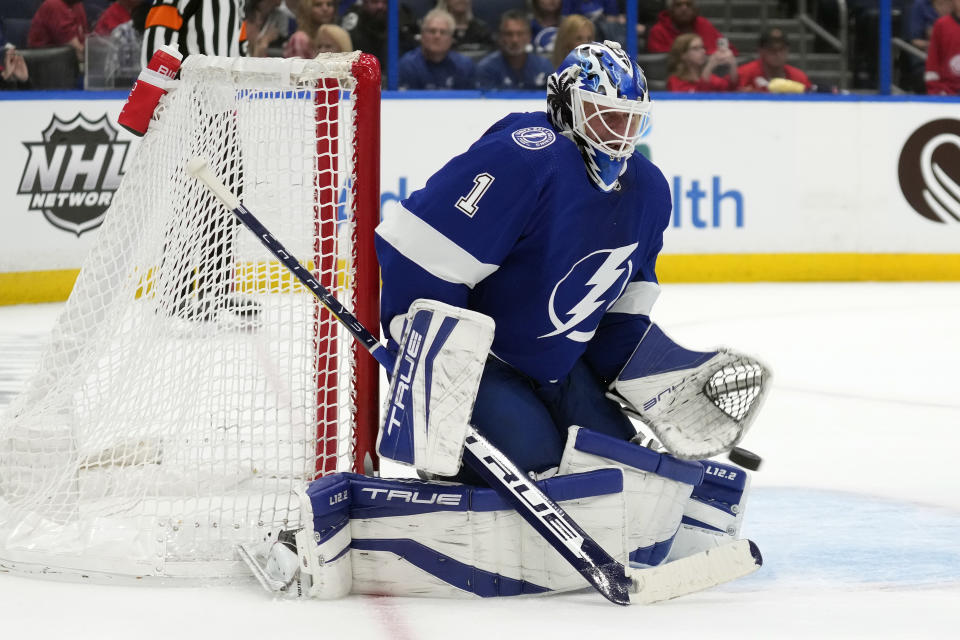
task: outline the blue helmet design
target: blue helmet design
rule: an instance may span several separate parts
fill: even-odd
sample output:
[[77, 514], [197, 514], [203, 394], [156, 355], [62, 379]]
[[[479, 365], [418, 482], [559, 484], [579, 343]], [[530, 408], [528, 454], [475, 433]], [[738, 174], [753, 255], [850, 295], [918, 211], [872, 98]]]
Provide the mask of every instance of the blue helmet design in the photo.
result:
[[625, 169], [625, 160], [633, 153], [637, 142], [649, 128], [650, 103], [647, 81], [640, 67], [636, 65], [616, 42], [607, 41], [603, 43], [590, 43], [579, 46], [567, 55], [555, 73], [550, 76], [547, 89], [548, 113], [554, 126], [578, 144], [591, 180], [602, 190], [609, 191], [616, 187], [617, 179]]
[[580, 88], [596, 93], [628, 100], [642, 100], [647, 92], [646, 80], [642, 71], [619, 46], [613, 47], [608, 44], [598, 45], [594, 43], [580, 46], [573, 50], [560, 64], [557, 73], [561, 73], [573, 65], [579, 67]]

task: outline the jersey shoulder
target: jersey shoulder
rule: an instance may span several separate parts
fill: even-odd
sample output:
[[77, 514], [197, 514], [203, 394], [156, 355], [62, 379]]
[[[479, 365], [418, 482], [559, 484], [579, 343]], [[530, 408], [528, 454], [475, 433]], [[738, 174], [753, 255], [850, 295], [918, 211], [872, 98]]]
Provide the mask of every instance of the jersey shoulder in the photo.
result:
[[667, 181], [661, 169], [648, 158], [638, 151], [635, 150], [631, 157], [631, 163], [639, 178], [653, 187], [668, 189]]
[[511, 152], [521, 153], [528, 152], [547, 152], [552, 147], [566, 140], [550, 125], [545, 112], [519, 112], [510, 114], [489, 127], [480, 140], [495, 145], [501, 145]]
[[538, 184], [548, 183], [559, 170], [560, 158], [566, 153], [577, 153], [574, 144], [555, 130], [550, 124], [545, 112], [512, 113], [492, 125], [473, 146], [533, 177]]
[[[470, 193], [482, 206], [483, 211], [498, 211], [502, 213], [522, 209], [525, 216], [536, 208], [536, 204], [554, 182], [557, 163], [551, 152], [563, 140], [550, 126], [544, 114], [513, 113], [493, 124], [466, 151], [450, 160], [436, 173], [428, 179], [425, 189], [414, 192], [404, 203], [412, 212], [427, 215], [442, 203], [455, 203], [463, 199], [470, 201]], [[476, 217], [468, 213], [469, 218], [479, 220], [485, 216]]]
[[644, 199], [653, 202], [660, 211], [660, 215], [669, 217], [672, 207], [672, 201], [669, 184], [661, 169], [637, 150], [631, 157], [630, 163], [633, 167], [641, 192], [645, 194]]

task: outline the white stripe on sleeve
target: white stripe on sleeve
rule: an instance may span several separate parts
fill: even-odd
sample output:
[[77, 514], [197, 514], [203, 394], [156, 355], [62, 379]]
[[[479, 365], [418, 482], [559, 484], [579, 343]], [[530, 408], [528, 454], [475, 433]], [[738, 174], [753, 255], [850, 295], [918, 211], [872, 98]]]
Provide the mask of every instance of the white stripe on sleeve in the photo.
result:
[[456, 284], [464, 284], [471, 288], [498, 269], [498, 265], [483, 263], [430, 225], [407, 210], [402, 205], [396, 204], [385, 209], [383, 220], [376, 228], [376, 233], [403, 255], [435, 277]]
[[655, 302], [660, 294], [661, 288], [657, 283], [645, 281], [629, 283], [623, 294], [607, 312], [618, 313], [649, 315]]

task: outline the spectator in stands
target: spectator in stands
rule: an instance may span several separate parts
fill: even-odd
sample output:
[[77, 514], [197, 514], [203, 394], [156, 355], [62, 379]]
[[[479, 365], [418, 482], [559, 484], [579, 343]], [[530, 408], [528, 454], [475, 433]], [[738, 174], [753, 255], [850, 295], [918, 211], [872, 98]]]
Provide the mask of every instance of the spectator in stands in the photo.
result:
[[146, 19], [150, 6], [149, 2], [142, 2], [131, 10], [131, 20], [121, 23], [112, 30], [109, 35], [111, 50], [105, 62], [104, 75], [104, 80], [111, 80], [114, 87], [127, 87], [135, 80], [141, 69], [140, 63], [142, 42]]
[[[719, 48], [712, 54], [708, 56], [702, 39], [695, 33], [680, 34], [675, 40], [668, 55], [668, 67], [667, 90], [673, 92], [724, 92], [736, 90], [738, 77], [735, 57], [729, 48]], [[720, 66], [731, 70], [729, 75], [721, 76], [714, 73]]]
[[147, 15], [141, 54], [141, 66], [147, 66], [154, 53], [164, 44], [175, 43], [184, 59], [193, 54], [216, 56], [239, 57], [248, 55], [248, 43], [243, 18], [245, 1], [241, 0], [209, 0], [186, 2], [179, 0], [154, 0]]
[[[626, 34], [626, 17], [624, 11], [624, 2], [617, 0], [563, 0], [562, 15], [582, 15], [593, 21], [596, 27], [599, 39], [609, 39], [625, 44]], [[637, 29], [638, 36], [643, 36], [647, 27], [638, 20]]]
[[553, 73], [554, 69], [548, 60], [527, 50], [531, 48], [531, 37], [530, 24], [525, 13], [519, 10], [508, 10], [501, 15], [498, 40], [499, 50], [483, 58], [477, 66], [478, 86], [483, 89], [528, 90], [545, 89], [547, 76]]
[[921, 50], [927, 50], [933, 25], [938, 18], [951, 12], [951, 0], [914, 0], [906, 21], [905, 34], [908, 41]]
[[577, 46], [596, 40], [595, 26], [590, 20], [583, 16], [574, 14], [564, 17], [558, 29], [551, 58], [552, 66], [556, 69], [566, 56]]
[[537, 54], [547, 57], [552, 57], [557, 30], [563, 17], [562, 10], [562, 0], [529, 0], [531, 32], [534, 49]]
[[788, 40], [780, 28], [771, 28], [760, 35], [758, 46], [758, 58], [741, 66], [737, 71], [739, 75], [738, 85], [740, 90], [745, 91], [786, 93], [800, 93], [812, 90], [812, 85], [806, 74], [798, 68], [786, 64], [789, 54]]
[[246, 25], [248, 48], [248, 57], [265, 57], [271, 55], [271, 49], [274, 55], [279, 55], [291, 35], [288, 11], [281, 0], [247, 0], [244, 24]]
[[319, 54], [324, 53], [344, 53], [353, 51], [353, 46], [349, 34], [339, 26], [334, 24], [326, 24], [319, 27], [313, 41], [314, 50]]
[[[702, 39], [708, 55], [715, 52], [722, 35], [709, 20], [700, 16], [694, 0], [669, 0], [666, 10], [660, 12], [657, 22], [650, 29], [647, 41], [647, 48], [650, 53], [668, 53], [677, 36], [683, 33], [696, 33]], [[735, 57], [738, 53], [735, 47], [728, 45]]]
[[143, 0], [115, 0], [101, 15], [97, 21], [93, 31], [96, 35], [109, 36], [116, 27], [131, 20], [133, 9], [140, 5]]
[[925, 77], [927, 93], [931, 95], [960, 95], [960, 0], [952, 0], [952, 13], [940, 17], [934, 24], [931, 34], [927, 56]]
[[[355, 48], [377, 57], [383, 70], [382, 78], [386, 79], [389, 72], [387, 68], [387, 18], [388, 0], [359, 0], [344, 16], [340, 24], [349, 34]], [[399, 10], [399, 51], [401, 55], [415, 47], [417, 30], [415, 17], [406, 5], [401, 3]]]
[[297, 19], [298, 29], [290, 37], [284, 46], [283, 57], [289, 57], [313, 58], [317, 53], [312, 42], [320, 26], [337, 23], [337, 13], [336, 0], [300, 0], [297, 12]]
[[84, 51], [85, 39], [88, 33], [88, 21], [81, 0], [44, 0], [33, 17], [28, 34], [28, 48], [51, 47], [69, 45], [75, 49], [78, 60], [82, 60]]
[[[945, 15], [950, 12], [951, 0], [914, 0], [903, 21], [903, 38], [926, 54], [933, 24], [941, 15]], [[898, 85], [905, 90], [920, 93], [925, 93], [924, 71], [925, 67], [925, 55], [921, 57], [901, 53], [899, 57], [899, 64], [901, 76]]]
[[30, 88], [28, 69], [22, 56], [18, 54], [15, 47], [11, 44], [4, 43], [2, 64], [0, 64], [0, 90], [24, 90]]
[[447, 11], [438, 8], [426, 13], [421, 28], [421, 46], [405, 54], [399, 61], [399, 85], [401, 89], [474, 89], [476, 84], [474, 64], [469, 58], [452, 50], [454, 31], [456, 26], [454, 17]]
[[453, 16], [456, 24], [453, 36], [453, 47], [458, 50], [490, 50], [493, 46], [493, 39], [489, 27], [485, 21], [474, 17], [472, 10], [472, 0], [438, 0], [437, 8], [445, 10]]

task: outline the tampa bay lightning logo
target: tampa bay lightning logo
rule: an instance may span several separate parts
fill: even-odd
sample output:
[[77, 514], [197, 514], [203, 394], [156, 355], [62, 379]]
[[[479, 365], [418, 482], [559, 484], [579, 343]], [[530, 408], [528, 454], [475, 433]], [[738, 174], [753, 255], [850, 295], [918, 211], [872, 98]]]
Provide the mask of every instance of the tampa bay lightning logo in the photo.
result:
[[517, 130], [512, 133], [513, 140], [520, 146], [527, 149], [542, 149], [552, 144], [556, 139], [556, 135], [550, 128], [539, 127], [528, 127]]
[[555, 330], [538, 337], [545, 338], [565, 334], [568, 339], [578, 342], [587, 342], [593, 336], [603, 313], [619, 298], [633, 274], [633, 265], [630, 257], [638, 246], [638, 242], [616, 249], [606, 249], [594, 252], [579, 260], [556, 285], [551, 294], [548, 305], [548, 315]]

